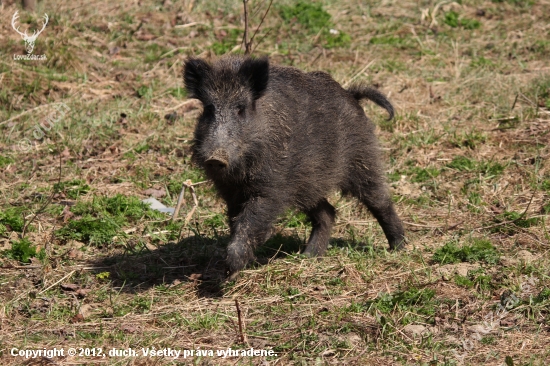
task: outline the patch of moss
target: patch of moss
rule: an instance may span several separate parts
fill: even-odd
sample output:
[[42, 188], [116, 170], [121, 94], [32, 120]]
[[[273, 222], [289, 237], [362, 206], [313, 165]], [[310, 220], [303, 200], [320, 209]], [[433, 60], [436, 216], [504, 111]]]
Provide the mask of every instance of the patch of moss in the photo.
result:
[[442, 264], [466, 262], [476, 262], [481, 261], [490, 264], [494, 264], [498, 263], [499, 255], [495, 248], [490, 241], [482, 239], [473, 239], [473, 245], [465, 245], [459, 248], [454, 242], [447, 243], [442, 247], [436, 250], [432, 258], [433, 261]]

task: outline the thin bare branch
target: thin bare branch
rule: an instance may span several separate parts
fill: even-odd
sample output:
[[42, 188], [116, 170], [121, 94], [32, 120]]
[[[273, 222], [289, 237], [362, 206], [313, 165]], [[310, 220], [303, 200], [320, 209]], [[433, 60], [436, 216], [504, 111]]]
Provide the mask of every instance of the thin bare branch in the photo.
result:
[[251, 50], [250, 51], [251, 44], [248, 39], [248, 8], [247, 6], [248, 0], [243, 0], [244, 14], [244, 20], [245, 24], [243, 40], [245, 48], [245, 55], [249, 55]]
[[263, 23], [270, 9], [273, 2], [273, 0], [271, 0], [266, 11], [263, 16], [260, 22], [260, 23], [256, 29], [250, 40], [250, 44], [252, 44], [255, 37]]

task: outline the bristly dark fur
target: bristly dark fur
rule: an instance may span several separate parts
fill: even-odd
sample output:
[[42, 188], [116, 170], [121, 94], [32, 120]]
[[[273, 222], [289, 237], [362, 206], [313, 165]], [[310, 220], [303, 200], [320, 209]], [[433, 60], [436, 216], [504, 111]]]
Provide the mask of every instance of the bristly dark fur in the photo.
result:
[[204, 104], [204, 110], [198, 121], [194, 134], [193, 160], [204, 169], [227, 204], [231, 235], [227, 251], [227, 263], [232, 274], [237, 273], [254, 258], [254, 251], [265, 239], [277, 217], [290, 207], [296, 207], [309, 215], [313, 228], [304, 254], [314, 256], [323, 255], [327, 248], [336, 212], [326, 197], [336, 190], [355, 196], [366, 205], [381, 225], [392, 250], [404, 246], [404, 232], [388, 191], [373, 123], [367, 118], [358, 100], [368, 98], [387, 110], [392, 118], [394, 113], [391, 103], [379, 91], [360, 85], [355, 85], [345, 90], [325, 72], [305, 73], [295, 68], [270, 65], [267, 58], [257, 59], [230, 55], [210, 64], [196, 58], [185, 61], [184, 81], [190, 96], [197, 98]]
[[351, 86], [347, 89], [353, 96], [358, 101], [362, 99], [368, 99], [374, 102], [381, 107], [387, 110], [389, 116], [388, 120], [393, 119], [394, 115], [394, 109], [392, 105], [383, 94], [376, 89], [367, 86], [361, 83], [359, 83]]

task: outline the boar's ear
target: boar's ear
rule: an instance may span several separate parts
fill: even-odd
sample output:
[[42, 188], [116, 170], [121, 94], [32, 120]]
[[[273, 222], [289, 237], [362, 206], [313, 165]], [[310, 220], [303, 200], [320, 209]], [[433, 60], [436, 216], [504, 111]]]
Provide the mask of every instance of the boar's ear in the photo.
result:
[[244, 81], [249, 85], [252, 91], [253, 96], [255, 100], [262, 96], [267, 86], [269, 77], [269, 62], [267, 57], [263, 57], [258, 59], [253, 59], [249, 58], [244, 61], [241, 66], [239, 70], [239, 74]]
[[208, 63], [201, 59], [189, 58], [191, 59], [186, 60], [184, 66], [184, 83], [187, 90], [190, 98], [195, 98], [200, 100], [204, 100], [205, 94], [203, 87], [203, 82], [206, 75], [211, 71], [211, 67]]

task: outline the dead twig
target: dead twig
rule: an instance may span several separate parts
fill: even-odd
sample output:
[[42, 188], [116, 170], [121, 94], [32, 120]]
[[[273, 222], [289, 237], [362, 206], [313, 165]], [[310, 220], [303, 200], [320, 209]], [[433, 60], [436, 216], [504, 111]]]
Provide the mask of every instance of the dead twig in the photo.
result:
[[[39, 215], [44, 212], [46, 208], [50, 205], [56, 192], [55, 191], [55, 187], [54, 189], [53, 187], [52, 192], [46, 201], [36, 212], [31, 218], [29, 221], [26, 221], [21, 234], [21, 239], [23, 239], [29, 226], [38, 216]], [[62, 174], [62, 157], [60, 152], [59, 157], [59, 165], [58, 186], [60, 185]]]
[[76, 271], [75, 269], [68, 274], [63, 277], [59, 280], [46, 288], [45, 288], [38, 293], [37, 295], [39, 295], [43, 293], [52, 288], [66, 279], [71, 277]]
[[184, 195], [186, 187], [190, 189], [194, 204], [194, 205], [190, 212], [186, 216], [185, 223], [189, 222], [189, 221], [196, 210], [198, 206], [198, 201], [194, 187], [194, 186], [202, 184], [208, 181], [203, 181], [194, 183], [190, 180], [186, 180], [183, 184], [182, 189], [178, 197], [176, 207], [172, 216], [172, 221], [176, 220], [179, 214], [182, 204], [186, 204], [185, 203]]
[[252, 53], [255, 52], [256, 49], [262, 42], [271, 32], [273, 29], [274, 28], [270, 28], [260, 39], [256, 44], [252, 51]]
[[39, 109], [43, 109], [42, 108], [51, 106], [56, 104], [60, 104], [57, 102], [53, 102], [55, 103], [43, 104], [38, 106], [31, 109], [25, 111], [15, 116], [1, 122], [0, 121], [0, 125], [2, 125], [18, 119], [23, 116], [28, 114]]
[[247, 6], [248, 0], [243, 0], [244, 14], [244, 31], [243, 40], [245, 48], [245, 55], [249, 55], [251, 51], [250, 48], [251, 48], [251, 44], [248, 39], [248, 8]]
[[[533, 193], [527, 206], [523, 212], [518, 218], [511, 220], [509, 220], [490, 225], [477, 228], [476, 230], [483, 230], [500, 226], [503, 226], [509, 224], [514, 224], [520, 220], [522, 220], [525, 216], [531, 204], [535, 194], [537, 192], [536, 189]], [[535, 216], [536, 217], [531, 217], [533, 218], [537, 217]]]
[[259, 24], [254, 33], [250, 39], [249, 43], [252, 45], [254, 39], [259, 30], [263, 23], [272, 5], [273, 1], [274, 0], [271, 0], [268, 6], [266, 11], [262, 17], [262, 18]]
[[429, 225], [413, 223], [409, 222], [403, 221], [403, 223], [410, 226], [417, 227], [432, 229], [443, 229], [446, 231], [451, 230], [457, 227], [463, 223], [465, 221], [461, 221], [457, 223], [451, 225], [445, 228], [440, 226]]
[[245, 55], [250, 55], [257, 47], [265, 37], [265, 34], [260, 40], [254, 49], [252, 49], [252, 45], [255, 37], [259, 31], [272, 5], [273, 1], [274, 0], [270, 0], [269, 4], [261, 19], [259, 24], [253, 34], [249, 40], [249, 17], [248, 8], [247, 3], [248, 5], [248, 0], [243, 0], [244, 16], [244, 33], [243, 37], [242, 44], [244, 44], [245, 50]]
[[243, 332], [243, 325], [242, 321], [241, 310], [239, 304], [238, 299], [235, 299], [235, 304], [236, 306], [238, 319], [239, 333], [238, 335], [242, 344], [245, 344], [245, 336]]
[[510, 111], [513, 111], [515, 107], [519, 97], [519, 93], [517, 94], [516, 95], [514, 101], [511, 107]]

